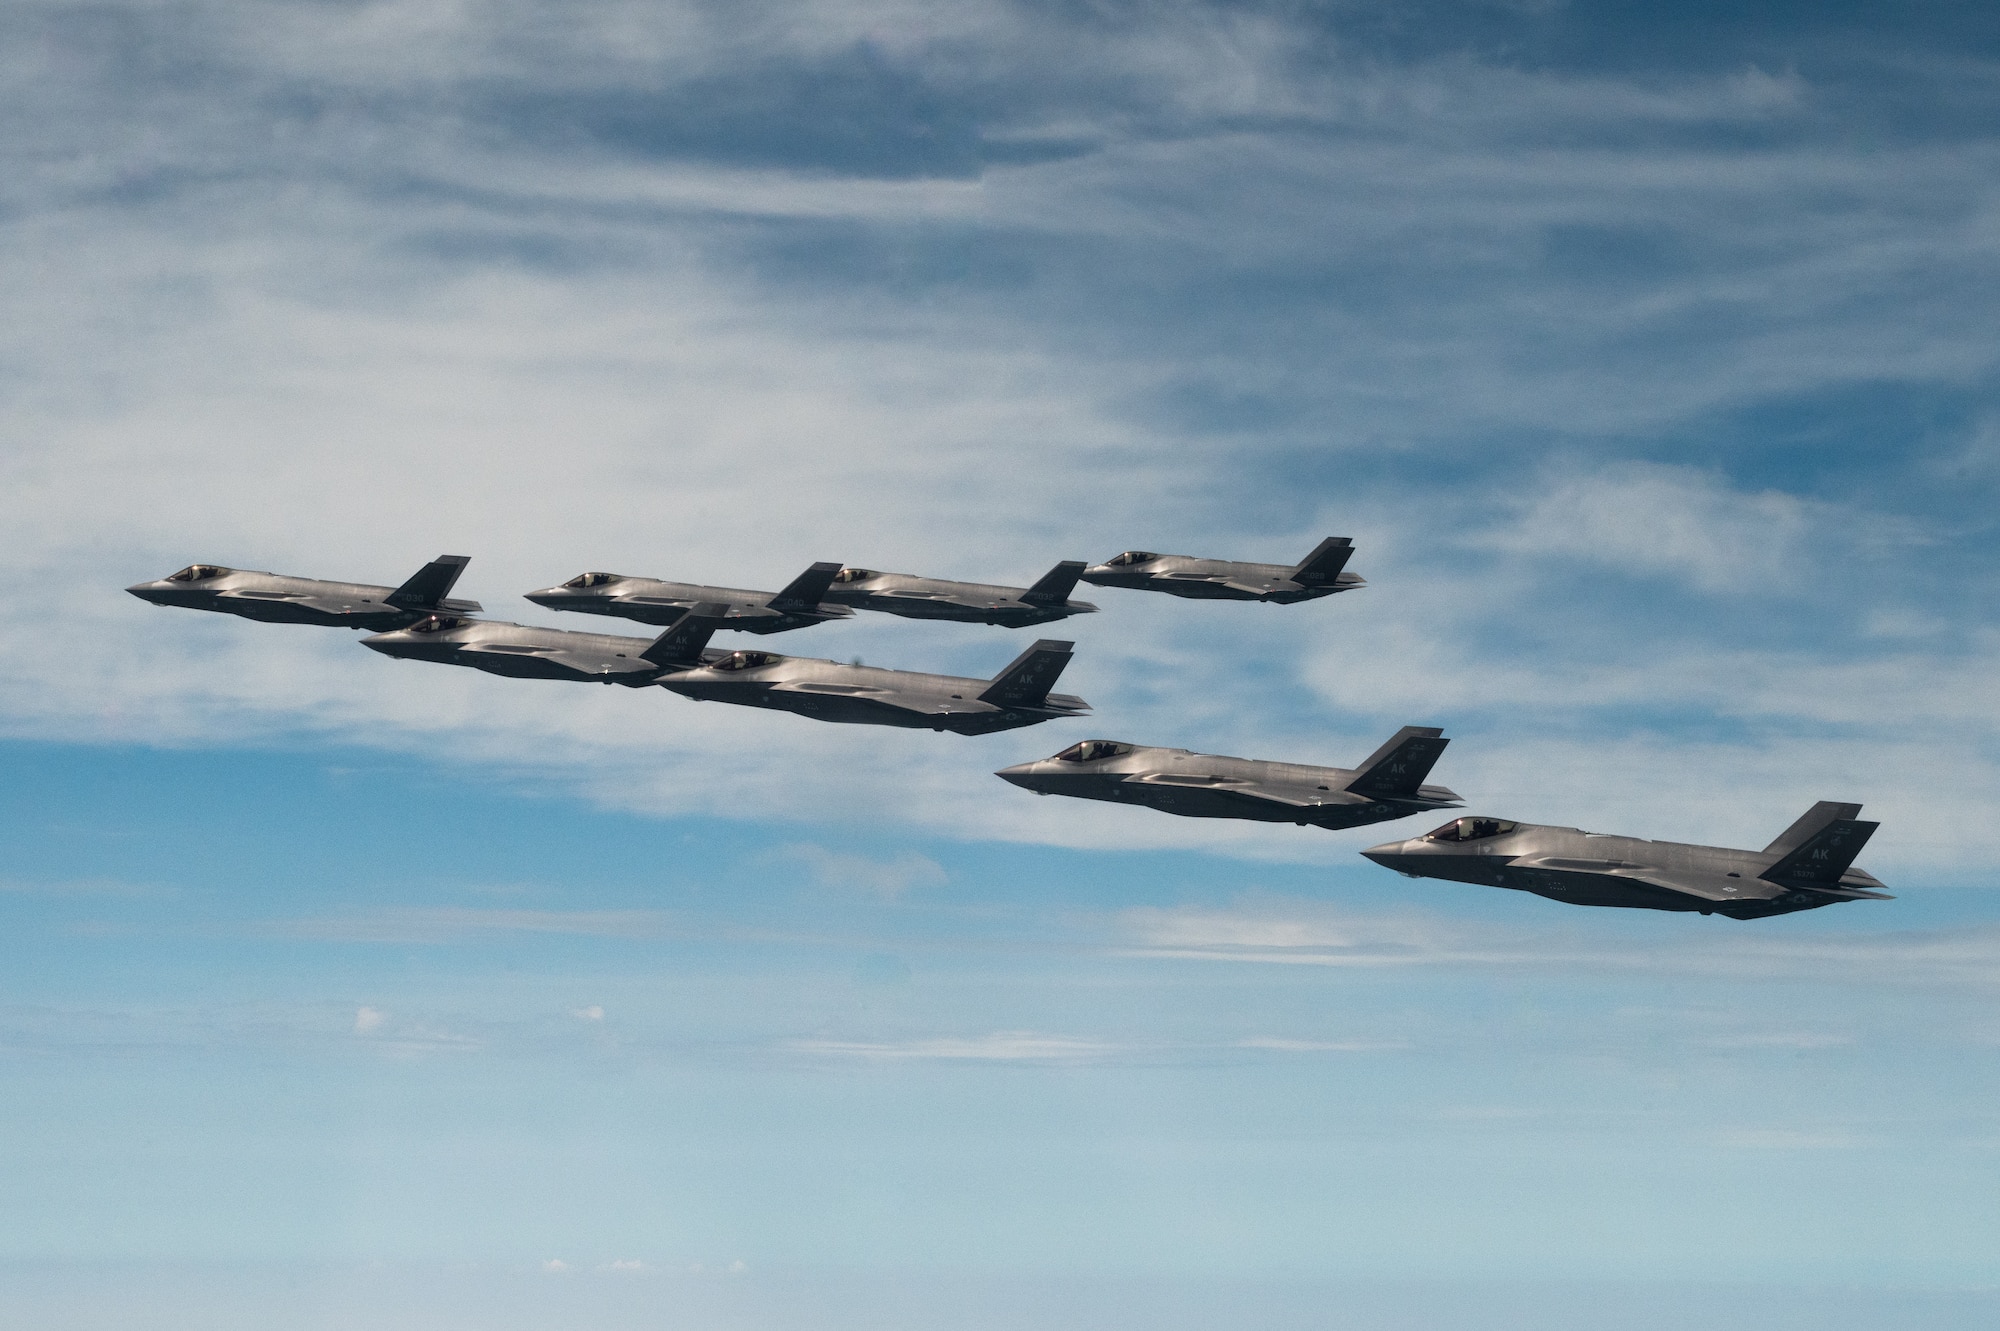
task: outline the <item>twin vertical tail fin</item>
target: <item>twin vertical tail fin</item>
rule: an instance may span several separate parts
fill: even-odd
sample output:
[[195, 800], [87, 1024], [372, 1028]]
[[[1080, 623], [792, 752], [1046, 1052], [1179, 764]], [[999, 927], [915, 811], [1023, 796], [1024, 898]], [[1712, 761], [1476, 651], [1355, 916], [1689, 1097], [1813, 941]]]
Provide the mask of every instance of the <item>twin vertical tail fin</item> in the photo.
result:
[[1436, 727], [1405, 726], [1363, 762], [1356, 777], [1348, 783], [1346, 790], [1369, 798], [1382, 800], [1415, 798], [1427, 776], [1449, 742]]
[[820, 561], [813, 564], [803, 573], [770, 599], [766, 606], [773, 611], [786, 612], [810, 611], [816, 609], [830, 587], [833, 578], [842, 568], [841, 563]]
[[663, 667], [675, 669], [691, 669], [701, 665], [701, 654], [715, 630], [723, 624], [728, 607], [721, 603], [699, 603], [686, 612], [661, 634], [640, 654], [641, 658]]
[[1062, 561], [1021, 595], [1020, 600], [1031, 605], [1044, 606], [1059, 606], [1065, 604], [1073, 592], [1081, 574], [1088, 566], [1082, 561]]
[[981, 701], [1000, 707], [1038, 707], [1046, 703], [1049, 692], [1073, 656], [1073, 641], [1039, 640], [1000, 672], [979, 696]]
[[1856, 819], [1862, 806], [1821, 801], [1765, 849], [1767, 853], [1779, 853], [1781, 858], [1758, 876], [1783, 885], [1826, 889], [1839, 887], [1842, 878], [1880, 823]]
[[1335, 582], [1354, 553], [1351, 537], [1329, 537], [1322, 541], [1308, 556], [1292, 569], [1289, 575], [1291, 580], [1305, 586], [1322, 586]]
[[399, 609], [430, 612], [451, 611], [478, 612], [483, 608], [475, 601], [447, 601], [449, 593], [469, 563], [469, 556], [445, 555], [431, 561], [385, 598], [387, 604]]

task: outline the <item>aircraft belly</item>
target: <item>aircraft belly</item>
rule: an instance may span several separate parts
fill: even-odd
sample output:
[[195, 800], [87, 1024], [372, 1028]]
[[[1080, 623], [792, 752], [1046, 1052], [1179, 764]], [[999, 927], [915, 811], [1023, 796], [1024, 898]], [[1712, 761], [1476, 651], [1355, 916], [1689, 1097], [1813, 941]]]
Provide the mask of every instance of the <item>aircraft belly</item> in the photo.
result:
[[887, 596], [876, 596], [859, 603], [862, 608], [914, 619], [977, 622], [982, 622], [989, 617], [990, 612], [977, 608], [939, 600]]
[[1608, 874], [1540, 868], [1515, 868], [1510, 866], [1500, 872], [1501, 885], [1530, 892], [1553, 900], [1577, 905], [1650, 909], [1675, 912], [1693, 912], [1718, 909], [1716, 903], [1633, 880]]
[[1211, 599], [1254, 600], [1263, 599], [1259, 594], [1221, 584], [1192, 580], [1177, 580], [1157, 579], [1144, 584], [1145, 588], [1189, 599]]

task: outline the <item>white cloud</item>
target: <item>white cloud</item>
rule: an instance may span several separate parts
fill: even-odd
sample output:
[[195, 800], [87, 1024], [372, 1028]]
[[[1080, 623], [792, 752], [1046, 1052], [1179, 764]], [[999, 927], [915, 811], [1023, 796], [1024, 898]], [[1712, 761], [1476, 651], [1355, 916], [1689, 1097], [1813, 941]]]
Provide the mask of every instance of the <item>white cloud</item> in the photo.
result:
[[1238, 1042], [1236, 1047], [1281, 1052], [1311, 1053], [1316, 1052], [1376, 1052], [1406, 1050], [1414, 1047], [1407, 1041], [1342, 1040], [1336, 1041], [1309, 1040], [1283, 1037], [1259, 1036], [1247, 1038]]
[[1807, 504], [1783, 492], [1743, 493], [1718, 477], [1683, 467], [1630, 463], [1577, 475], [1557, 462], [1541, 478], [1523, 478], [1516, 517], [1484, 538], [1488, 546], [1513, 554], [1596, 563], [1695, 585], [1709, 591], [1770, 591], [1792, 581], [1808, 525]]
[[909, 851], [885, 859], [835, 852], [814, 844], [794, 844], [778, 848], [762, 858], [768, 861], [802, 863], [820, 885], [863, 890], [890, 899], [899, 897], [914, 887], [939, 887], [949, 881], [946, 871], [931, 858]]
[[1865, 1141], [1850, 1132], [1842, 1130], [1825, 1130], [1817, 1131], [1793, 1128], [1756, 1126], [1727, 1129], [1718, 1132], [1715, 1139], [1723, 1146], [1744, 1150], [1799, 1151], [1851, 1150], [1866, 1145]]
[[[536, 616], [511, 594], [591, 566], [771, 586], [816, 557], [1011, 581], [1133, 541], [1278, 557], [1333, 525], [1362, 534], [1368, 593], [1258, 617], [1106, 593], [1066, 684], [1098, 704], [1090, 729], [1271, 757], [1352, 761], [1378, 721], [1499, 718], [1446, 759], [1446, 782], [1572, 823], [1686, 817], [1696, 839], [1742, 837], [1836, 776], [1894, 813], [1882, 849], [1962, 869], [1992, 860], [1994, 642], [1931, 628], [1988, 622], [1974, 605], [1862, 607], [1873, 656], [1830, 634], [1777, 651], [1744, 646], [1722, 621], [1683, 634], [1494, 647], [1482, 630], [1552, 617], [1546, 568], [1615, 567], [1723, 598], [1810, 591], [1812, 557], [1834, 529], [1876, 519], [1697, 468], [1613, 461], [1631, 439], [1744, 406], [1889, 379], [1976, 384], [1996, 360], [1976, 296], [1992, 278], [1991, 207], [1959, 146], [1917, 146], [1887, 158], [1812, 136], [1813, 89], [1791, 72], [1642, 80], [1329, 54], [1323, 35], [1269, 18], [1177, 9], [1115, 36], [1026, 7], [811, 4], [759, 17], [699, 5], [388, 2], [257, 15], [219, 3], [123, 9], [160, 51], [231, 74], [192, 89], [28, 42], [9, 54], [15, 112], [62, 139], [9, 161], [0, 357], [18, 388], [0, 419], [1, 614], [28, 629], [0, 641], [0, 733], [41, 738], [225, 744], [306, 734], [562, 782], [618, 808], [874, 824], [1075, 846], [1162, 846], [1311, 861], [1344, 857], [1357, 839], [1023, 798], [988, 773], [1077, 738], [1078, 725], [975, 741], [840, 728], [635, 692], [509, 681], [367, 657], [348, 636], [220, 622], [128, 604], [113, 589], [192, 559], [391, 581], [442, 548], [475, 555], [468, 587], [497, 617]], [[664, 97], [697, 81], [843, 56], [860, 44], [945, 98], [978, 92], [991, 136], [1071, 136], [1092, 151], [943, 178], [885, 178], [667, 149], [652, 155], [541, 137], [550, 115], [437, 115], [459, 95]], [[787, 650], [973, 673], [1004, 662], [1019, 636], [867, 621], [788, 637]], [[1561, 228], [1660, 244], [1666, 257], [1596, 281], [1551, 262]], [[1742, 741], [1690, 743], [1582, 713], [1644, 706], [1743, 720]], [[1407, 458], [1400, 492], [1324, 488], [1322, 513], [1290, 507], [1347, 456]], [[1804, 146], [1763, 150], [1649, 137], [1657, 128], [1791, 121]], [[1206, 385], [1295, 412], [1302, 424], [1259, 426], [1254, 409], [1182, 417], [1171, 404]], [[820, 867], [881, 892], [935, 882], [919, 858]], [[1519, 462], [1516, 506], [1452, 478], [1500, 446]], [[1236, 309], [1234, 281], [1326, 293], [1310, 308]], [[1456, 524], [1454, 554], [1412, 554]], [[846, 257], [801, 265], [790, 243]], [[1562, 442], [1496, 446], [1512, 430]]]
[[387, 1014], [383, 1010], [368, 1006], [361, 1006], [356, 1011], [353, 1024], [354, 1033], [358, 1035], [371, 1035], [381, 1030], [387, 1018]]
[[605, 1015], [605, 1009], [600, 1005], [591, 1005], [583, 1008], [573, 1009], [571, 1015], [581, 1020], [592, 1022], [603, 1022]]
[[780, 1047], [788, 1052], [811, 1056], [885, 1061], [906, 1060], [952, 1060], [1018, 1062], [1068, 1062], [1091, 1061], [1119, 1052], [1119, 1046], [1098, 1041], [1025, 1032], [996, 1032], [985, 1036], [924, 1038], [899, 1041], [853, 1041], [815, 1038], [789, 1041]]
[[[1119, 955], [1177, 960], [1365, 968], [1443, 967], [1664, 973], [1750, 979], [1928, 986], [2000, 986], [2000, 929], [1986, 927], [1880, 934], [1790, 936], [1756, 932], [1757, 924], [1706, 918], [1686, 929], [1666, 920], [1650, 935], [1610, 937], [1585, 932], [1581, 924], [1541, 915], [1543, 903], [1523, 898], [1524, 918], [1517, 924], [1470, 923], [1422, 913], [1363, 914], [1320, 904], [1272, 899], [1231, 909], [1145, 908], [1123, 912], [1116, 923], [1128, 941]], [[1792, 1047], [1832, 1047], [1796, 1041], [1845, 1038], [1786, 1032], [1765, 1037]], [[1741, 1047], [1752, 1047], [1759, 1033], [1745, 1033]]]

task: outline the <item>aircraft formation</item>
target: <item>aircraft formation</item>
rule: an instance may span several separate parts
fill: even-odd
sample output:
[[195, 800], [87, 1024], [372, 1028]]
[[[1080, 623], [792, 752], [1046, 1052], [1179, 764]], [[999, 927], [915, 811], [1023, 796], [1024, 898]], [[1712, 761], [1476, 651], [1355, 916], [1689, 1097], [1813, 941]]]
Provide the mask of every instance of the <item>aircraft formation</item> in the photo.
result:
[[[333, 582], [200, 563], [126, 590], [151, 604], [228, 613], [262, 622], [311, 624], [367, 631], [363, 645], [390, 657], [466, 666], [505, 676], [662, 688], [692, 699], [788, 711], [816, 720], [984, 735], [1089, 713], [1084, 699], [1051, 691], [1074, 654], [1071, 640], [1040, 639], [990, 678], [965, 678], [710, 645], [718, 630], [770, 635], [853, 618], [857, 610], [1021, 629], [1099, 610], [1072, 597], [1078, 582], [1200, 599], [1292, 604], [1358, 588], [1366, 581], [1345, 569], [1355, 550], [1349, 538], [1329, 537], [1295, 565], [1250, 563], [1130, 550], [1095, 565], [1063, 560], [1030, 587], [962, 582], [817, 562], [776, 593], [593, 571], [524, 595], [542, 608], [625, 619], [662, 630], [650, 637], [565, 630], [485, 619], [480, 603], [449, 596], [470, 558], [441, 555], [397, 587]], [[1852, 863], [1879, 824], [1858, 819], [1861, 805], [1821, 801], [1761, 851], [1653, 841], [1482, 816], [1459, 816], [1427, 834], [1361, 851], [1367, 859], [1404, 874], [1529, 892], [1560, 902], [1758, 918], [1860, 899], [1888, 899], [1881, 882]], [[1033, 792], [1143, 806], [1178, 816], [1237, 819], [1343, 829], [1464, 806], [1456, 792], [1424, 782], [1449, 742], [1437, 727], [1406, 726], [1353, 769], [1231, 757], [1103, 739], [1079, 741], [1048, 758], [1002, 768], [998, 777]]]

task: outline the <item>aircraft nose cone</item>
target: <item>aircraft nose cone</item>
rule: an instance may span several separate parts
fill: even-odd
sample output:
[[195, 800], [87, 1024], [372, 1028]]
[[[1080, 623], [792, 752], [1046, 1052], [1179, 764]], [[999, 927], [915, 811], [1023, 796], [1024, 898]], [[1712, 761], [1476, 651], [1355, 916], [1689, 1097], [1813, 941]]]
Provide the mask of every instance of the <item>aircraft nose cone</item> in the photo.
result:
[[158, 603], [162, 590], [157, 581], [148, 581], [132, 585], [125, 589], [129, 594], [152, 603]]
[[1396, 841], [1378, 845], [1361, 851], [1362, 856], [1380, 865], [1393, 868], [1403, 855], [1407, 841]]
[[392, 656], [400, 655], [398, 649], [409, 640], [398, 631], [367, 636], [361, 639], [361, 644], [369, 649]]
[[1014, 765], [1000, 769], [994, 774], [1011, 783], [1028, 788], [1032, 788], [1031, 777], [1036, 764], [1031, 762]]

